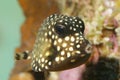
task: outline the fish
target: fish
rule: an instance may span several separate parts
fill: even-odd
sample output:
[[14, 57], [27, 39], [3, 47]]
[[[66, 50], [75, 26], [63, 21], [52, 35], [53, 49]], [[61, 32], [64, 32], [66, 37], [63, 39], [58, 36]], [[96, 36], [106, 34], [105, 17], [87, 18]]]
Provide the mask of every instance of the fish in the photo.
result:
[[[16, 60], [25, 59], [27, 59], [29, 56], [29, 54], [31, 54], [30, 57], [31, 59], [31, 65], [32, 69], [36, 72], [53, 71], [60, 71], [69, 69], [74, 68], [86, 63], [89, 59], [92, 54], [92, 46], [90, 42], [86, 39], [84, 35], [85, 25], [82, 19], [78, 17], [73, 16], [69, 16], [61, 14], [52, 14], [45, 19], [41, 25], [41, 26], [38, 31], [37, 38], [36, 38], [34, 46], [32, 51], [31, 52], [27, 51], [20, 55], [21, 54], [16, 54]], [[24, 58], [19, 58], [22, 57]]]

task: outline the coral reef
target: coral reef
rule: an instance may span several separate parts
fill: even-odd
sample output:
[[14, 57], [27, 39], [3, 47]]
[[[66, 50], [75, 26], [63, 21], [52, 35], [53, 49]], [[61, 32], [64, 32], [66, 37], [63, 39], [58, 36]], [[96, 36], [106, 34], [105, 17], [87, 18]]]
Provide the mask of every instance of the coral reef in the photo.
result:
[[[85, 34], [87, 39], [91, 41], [91, 43], [94, 47], [93, 56], [91, 59], [92, 63], [96, 63], [99, 62], [99, 56], [100, 58], [104, 56], [106, 58], [113, 58], [118, 60], [119, 62], [120, 52], [120, 36], [119, 32], [120, 28], [120, 9], [119, 11], [120, 5], [120, 0], [86, 0], [88, 1], [82, 0], [61, 0], [63, 1], [58, 1], [58, 4], [61, 5], [60, 9], [61, 13], [69, 15], [72, 15], [82, 17], [83, 21], [84, 19], [86, 29]], [[69, 77], [67, 76], [63, 76], [65, 77], [60, 80], [65, 80]], [[80, 79], [75, 79], [78, 80], [82, 80], [82, 78], [78, 78]], [[91, 78], [91, 80], [95, 79], [93, 78]], [[84, 68], [80, 68], [80, 70], [82, 69]], [[67, 73], [68, 75], [71, 73]], [[105, 61], [106, 63], [108, 62], [106, 61]], [[111, 66], [113, 65], [111, 64], [110, 64]], [[83, 75], [80, 73], [79, 73], [79, 74]], [[91, 77], [86, 77], [89, 78]], [[93, 66], [95, 66], [94, 64]], [[102, 75], [101, 77], [103, 77]], [[118, 80], [118, 78], [116, 79]], [[97, 70], [96, 71], [97, 73]]]
[[83, 74], [83, 80], [119, 80], [119, 73], [120, 69], [119, 66], [119, 61], [116, 59], [112, 58], [100, 57], [97, 63], [95, 64], [91, 63], [87, 64], [85, 72]]

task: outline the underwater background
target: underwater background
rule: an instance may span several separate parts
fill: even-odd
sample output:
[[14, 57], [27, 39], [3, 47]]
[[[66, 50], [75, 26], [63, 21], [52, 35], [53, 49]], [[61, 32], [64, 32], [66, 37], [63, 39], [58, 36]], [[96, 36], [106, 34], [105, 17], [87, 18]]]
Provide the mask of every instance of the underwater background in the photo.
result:
[[[41, 80], [39, 79], [40, 77], [40, 73], [36, 73], [33, 71], [26, 71], [30, 68], [26, 68], [27, 64], [26, 65], [27, 61], [23, 61], [14, 63], [14, 53], [17, 52], [22, 52], [26, 50], [27, 50], [31, 51], [33, 46], [36, 35], [39, 27], [43, 20], [48, 16], [54, 13], [65, 14], [63, 15], [73, 16], [77, 16], [81, 18], [82, 18], [85, 23], [85, 37], [90, 41], [93, 46], [93, 52], [91, 57], [90, 64], [86, 64], [78, 67], [77, 68], [64, 71], [60, 72], [50, 72], [50, 76], [48, 80], [97, 80], [119, 80], [120, 70], [120, 0], [12, 0], [8, 1], [6, 0], [2, 1], [2, 0], [0, 2], [0, 80]], [[91, 70], [94, 74], [91, 74]], [[104, 74], [105, 75], [101, 75], [99, 74]], [[39, 75], [39, 76], [35, 76], [35, 75]], [[106, 65], [101, 65], [104, 64]]]
[[20, 38], [20, 26], [24, 20], [24, 16], [23, 16], [21, 8], [20, 8], [17, 0], [0, 0], [0, 80], [8, 80], [10, 73], [11, 69], [13, 68], [14, 60], [14, 54], [13, 54], [15, 51], [15, 47], [19, 46]]

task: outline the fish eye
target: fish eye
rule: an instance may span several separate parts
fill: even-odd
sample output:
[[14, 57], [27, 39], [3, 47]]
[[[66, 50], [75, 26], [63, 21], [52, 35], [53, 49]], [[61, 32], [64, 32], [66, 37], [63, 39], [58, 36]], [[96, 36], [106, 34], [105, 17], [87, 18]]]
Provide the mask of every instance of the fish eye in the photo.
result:
[[66, 26], [61, 24], [57, 24], [53, 27], [55, 28], [55, 32], [60, 36], [65, 36], [66, 34]]

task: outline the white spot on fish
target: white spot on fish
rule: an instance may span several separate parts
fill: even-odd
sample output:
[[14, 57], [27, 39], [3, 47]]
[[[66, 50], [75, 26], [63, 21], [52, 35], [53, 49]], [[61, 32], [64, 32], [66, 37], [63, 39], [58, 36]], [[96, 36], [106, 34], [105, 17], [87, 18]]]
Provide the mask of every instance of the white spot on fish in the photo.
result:
[[48, 65], [51, 65], [53, 63], [50, 61], [49, 60]]
[[65, 52], [63, 51], [61, 51], [61, 55], [65, 55]]
[[38, 67], [36, 65], [35, 67], [35, 71], [37, 71]]
[[57, 45], [57, 41], [55, 40], [53, 44], [56, 45]]
[[73, 47], [69, 47], [69, 51], [73, 51]]
[[60, 46], [57, 46], [57, 51], [60, 51]]
[[79, 21], [80, 24], [83, 22]]
[[65, 58], [64, 57], [60, 57], [60, 58], [62, 62]]
[[51, 33], [53, 32], [49, 31], [49, 35], [53, 34]]
[[72, 63], [76, 61], [77, 60], [73, 59], [71, 61]]
[[39, 70], [38, 68], [39, 72], [41, 71], [40, 67]]
[[72, 35], [71, 40], [73, 43], [75, 40], [75, 39]]
[[79, 27], [79, 25], [76, 25], [76, 27]]
[[67, 41], [69, 41], [69, 36], [66, 36], [65, 39]]
[[44, 62], [46, 60], [43, 58], [42, 57], [41, 62]]
[[57, 58], [56, 56], [55, 61], [58, 62], [60, 58], [58, 56]]
[[62, 47], [67, 47], [67, 43], [64, 42], [62, 45]]
[[48, 66], [45, 66], [45, 69], [48, 69]]
[[82, 53], [79, 51], [78, 51], [74, 51], [78, 54]]
[[61, 43], [62, 41], [61, 37], [60, 39], [59, 37], [58, 42]]
[[79, 48], [80, 48], [80, 44], [77, 44], [76, 47]]
[[67, 57], [69, 58], [71, 56], [70, 52], [67, 52]]

